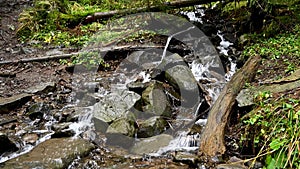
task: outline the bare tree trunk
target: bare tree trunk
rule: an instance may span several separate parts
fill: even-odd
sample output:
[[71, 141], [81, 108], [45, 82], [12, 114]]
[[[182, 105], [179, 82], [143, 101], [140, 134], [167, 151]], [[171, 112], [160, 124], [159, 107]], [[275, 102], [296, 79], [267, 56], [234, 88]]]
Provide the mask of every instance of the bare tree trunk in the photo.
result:
[[224, 140], [225, 127], [229, 119], [228, 119], [235, 101], [236, 97], [241, 89], [242, 89], [245, 83], [251, 81], [255, 75], [261, 60], [261, 56], [255, 56], [249, 59], [245, 64], [232, 78], [224, 88], [220, 95], [213, 106], [209, 114], [207, 124], [201, 137], [199, 151], [199, 153], [209, 156], [213, 156], [221, 154], [224, 154], [226, 150]]

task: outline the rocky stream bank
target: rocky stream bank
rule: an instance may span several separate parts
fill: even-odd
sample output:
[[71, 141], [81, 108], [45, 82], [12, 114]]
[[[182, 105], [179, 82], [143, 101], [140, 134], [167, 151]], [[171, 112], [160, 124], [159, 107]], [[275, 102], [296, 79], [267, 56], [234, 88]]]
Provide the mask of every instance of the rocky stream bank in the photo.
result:
[[[123, 41], [115, 43], [114, 46], [142, 46], [142, 50], [130, 49], [110, 51], [104, 54], [104, 60], [111, 66], [88, 69], [79, 65], [75, 66], [62, 65], [56, 60], [37, 62], [2, 64], [0, 68], [1, 72], [0, 82], [1, 86], [0, 111], [0, 166], [4, 168], [134, 168], [208, 168], [224, 161], [216, 159], [212, 165], [197, 156], [198, 143], [210, 107], [214, 102], [220, 91], [235, 71], [235, 61], [242, 66], [243, 60], [239, 59], [238, 42], [237, 38], [240, 34], [236, 24], [217, 19], [209, 15], [201, 16], [202, 7], [197, 7], [194, 18], [204, 19], [204, 23], [194, 22], [203, 31], [199, 30], [190, 23], [185, 27], [183, 36], [177, 37], [180, 41], [170, 38], [181, 31], [175, 29], [166, 35], [160, 36], [154, 36], [145, 40]], [[39, 56], [51, 56], [69, 53], [75, 50], [48, 46], [43, 49], [36, 49], [27, 44], [18, 44], [14, 35], [9, 40], [7, 35], [3, 36], [1, 52], [1, 61]], [[20, 9], [27, 6], [30, 2], [21, 1], [17, 2], [9, 1], [4, 4], [10, 9], [2, 15], [1, 26], [8, 34], [13, 35], [13, 31], [8, 25], [16, 24], [16, 15], [14, 8]], [[85, 52], [98, 45], [93, 42], [85, 48], [79, 50]], [[186, 17], [190, 17], [188, 12], [182, 12]], [[226, 168], [226, 165], [220, 165], [219, 168]], [[153, 43], [156, 48], [149, 48]], [[235, 167], [244, 168], [240, 164]], [[13, 23], [8, 24], [8, 20]]]

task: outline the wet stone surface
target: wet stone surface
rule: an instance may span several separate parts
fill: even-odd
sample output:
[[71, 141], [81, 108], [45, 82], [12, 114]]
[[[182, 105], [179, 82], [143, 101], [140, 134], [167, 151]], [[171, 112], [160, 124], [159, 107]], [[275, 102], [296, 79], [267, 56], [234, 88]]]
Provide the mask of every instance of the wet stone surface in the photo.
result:
[[[167, 146], [178, 137], [178, 129], [191, 127], [196, 113], [205, 111], [201, 109], [197, 110], [197, 104], [208, 101], [200, 96], [200, 87], [198, 82], [205, 81], [208, 87], [203, 90], [208, 90], [211, 84], [217, 81], [224, 82], [223, 73], [218, 72], [217, 68], [221, 63], [215, 58], [210, 66], [211, 57], [204, 57], [217, 51], [209, 46], [209, 39], [187, 32], [182, 43], [177, 43], [174, 37], [170, 42], [169, 49], [178, 54], [167, 51], [163, 60], [161, 54], [163, 49], [139, 51], [113, 52], [104, 57], [113, 59], [111, 68], [104, 70], [95, 70], [93, 76], [87, 69], [80, 66], [72, 67], [61, 65], [56, 61], [18, 64], [20, 71], [15, 73], [15, 77], [0, 77], [1, 89], [0, 110], [8, 105], [9, 109], [5, 108], [5, 113], [0, 112], [1, 120], [0, 131], [4, 133], [0, 145], [9, 144], [8, 149], [3, 150], [0, 159], [7, 162], [0, 164], [3, 168], [32, 168], [36, 167], [53, 168], [180, 168], [188, 168], [198, 164], [190, 164], [196, 162], [192, 154], [180, 154], [174, 155], [174, 148], [157, 156], [146, 155], [146, 153], [156, 153], [163, 147]], [[198, 146], [196, 141], [202, 129], [202, 124], [190, 130], [189, 136], [185, 133], [181, 136], [186, 144], [181, 147]], [[63, 49], [52, 49], [47, 51], [37, 51], [47, 55], [63, 54]], [[196, 60], [195, 64], [203, 64], [203, 72], [198, 69], [199, 78], [192, 69], [192, 63]], [[215, 36], [216, 42], [220, 41], [219, 37], [211, 25], [206, 25], [206, 31]], [[159, 36], [153, 39], [164, 46], [168, 38]], [[0, 66], [0, 70], [10, 71], [14, 72], [15, 66]], [[23, 48], [23, 53], [32, 54], [32, 49], [24, 47], [17, 47], [16, 49]], [[16, 47], [6, 44], [9, 52]], [[5, 59], [3, 51], [0, 52], [0, 60]], [[24, 92], [32, 93], [32, 95], [16, 95]], [[119, 58], [113, 55], [120, 53], [124, 55]], [[24, 102], [17, 107], [15, 103], [19, 103], [25, 98]], [[194, 54], [192, 47], [198, 47]], [[16, 158], [5, 161], [11, 156]], [[196, 154], [194, 150], [189, 152]], [[15, 151], [11, 155], [10, 151]], [[26, 154], [17, 154], [26, 152]]]
[[77, 158], [77, 156], [82, 157], [87, 155], [95, 146], [85, 140], [80, 139], [68, 138], [59, 138], [57, 139], [51, 139], [44, 142], [35, 147], [34, 149], [25, 155], [22, 155], [6, 162], [2, 166], [3, 169], [9, 169], [13, 168], [20, 169], [30, 169], [38, 167], [39, 168], [55, 168], [59, 169], [66, 168], [73, 160]]

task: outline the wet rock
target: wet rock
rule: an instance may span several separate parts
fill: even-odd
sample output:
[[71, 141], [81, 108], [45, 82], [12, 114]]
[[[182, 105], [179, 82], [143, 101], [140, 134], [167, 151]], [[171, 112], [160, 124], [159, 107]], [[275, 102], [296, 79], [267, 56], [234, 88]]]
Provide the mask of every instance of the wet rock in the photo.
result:
[[202, 24], [201, 23], [200, 28], [205, 34], [205, 35], [210, 36], [213, 34], [216, 34], [217, 30], [215, 25], [211, 24]]
[[27, 109], [26, 114], [27, 115], [28, 115], [31, 120], [40, 119], [42, 119], [44, 115], [44, 114], [48, 114], [50, 109], [47, 105], [41, 102], [42, 103], [36, 103], [32, 105]]
[[171, 68], [166, 71], [166, 79], [175, 87], [181, 90], [190, 91], [197, 91], [198, 89], [197, 82], [194, 77], [192, 73], [188, 67], [186, 66], [181, 65], [177, 65], [177, 66]]
[[188, 65], [184, 62], [183, 58], [178, 54], [177, 53], [170, 55], [166, 55], [162, 61], [158, 66], [157, 68], [162, 70], [163, 71], [164, 71], [172, 67], [179, 65], [187, 66]]
[[26, 93], [33, 94], [41, 94], [51, 92], [55, 90], [56, 84], [53, 82], [49, 82], [45, 83], [42, 83], [36, 86], [31, 87], [25, 90]]
[[60, 123], [67, 122], [77, 122], [78, 120], [82, 115], [90, 113], [92, 110], [92, 108], [90, 107], [70, 107], [65, 109], [61, 112], [54, 113], [55, 117]]
[[195, 79], [190, 69], [186, 66], [178, 65], [179, 66], [175, 66], [167, 70], [165, 74], [167, 81], [178, 90], [180, 91], [181, 97], [184, 104], [183, 106], [192, 106], [199, 101], [199, 93], [197, 81]]
[[37, 134], [33, 133], [28, 133], [26, 134], [22, 137], [24, 141], [24, 142], [28, 144], [28, 143], [34, 145], [38, 139], [39, 138]]
[[196, 124], [195, 124], [190, 128], [189, 133], [190, 134], [195, 134], [200, 133], [198, 134], [202, 133], [203, 128], [204, 126]]
[[141, 96], [131, 91], [129, 91], [125, 89], [118, 89], [111, 93], [109, 94], [94, 105], [93, 116], [97, 119], [107, 123], [111, 122], [117, 119], [118, 118], [123, 117], [128, 115], [127, 110], [128, 110], [133, 107], [136, 102], [141, 98]]
[[29, 94], [18, 94], [20, 95], [11, 96], [13, 97], [4, 98], [0, 98], [0, 114], [8, 113], [9, 111], [17, 108], [21, 106], [31, 99], [31, 95]]
[[241, 164], [220, 164], [216, 166], [216, 169], [247, 169], [247, 167]]
[[93, 106], [97, 101], [95, 97], [94, 97], [88, 93], [86, 94], [80, 99], [79, 100], [78, 106], [83, 107]]
[[51, 139], [44, 142], [40, 144], [28, 153], [8, 161], [3, 164], [3, 169], [9, 169], [13, 168], [18, 169], [46, 168], [55, 168], [60, 169], [67, 168], [72, 161], [79, 156], [82, 157], [86, 156], [94, 147], [93, 145], [85, 140], [81, 139], [67, 138], [62, 138], [58, 139]]
[[100, 89], [99, 88], [100, 83], [98, 82], [87, 82], [83, 84], [83, 87], [89, 91], [90, 92], [96, 92]]
[[120, 118], [112, 122], [113, 123], [108, 126], [106, 133], [113, 134], [117, 133], [118, 134], [122, 134], [126, 136], [133, 137], [135, 134], [136, 133], [135, 122], [133, 119], [124, 118]]
[[0, 133], [0, 155], [5, 152], [9, 152], [18, 150], [17, 146], [8, 138], [8, 136], [2, 133]]
[[138, 154], [142, 155], [143, 154], [153, 153], [158, 152], [159, 149], [164, 147], [168, 145], [173, 138], [171, 135], [163, 134], [160, 135], [151, 137], [145, 139], [141, 139], [143, 140], [139, 142], [134, 145], [131, 150], [131, 153]]
[[157, 66], [152, 69], [151, 70], [151, 78], [153, 79], [158, 78], [161, 74], [161, 73], [166, 71], [168, 69], [177, 65], [186, 65], [186, 64], [183, 59], [179, 54], [176, 53], [171, 55], [166, 55], [162, 61]]
[[[161, 56], [156, 54], [155, 56], [154, 51], [157, 49], [153, 49], [152, 51], [151, 49], [151, 53], [146, 51], [136, 51], [130, 54], [120, 66], [124, 63], [130, 63], [130, 64], [122, 65], [124, 66], [129, 69], [129, 70], [138, 68], [143, 69], [150, 69], [154, 68], [158, 64], [161, 59]], [[130, 69], [129, 66], [130, 65], [132, 66]], [[159, 51], [158, 53], [160, 53]]]
[[142, 138], [151, 137], [160, 134], [165, 131], [165, 127], [166, 128], [168, 124], [166, 120], [159, 116], [155, 116], [148, 119], [139, 123], [139, 128], [137, 134], [138, 138]]
[[69, 126], [73, 123], [69, 122], [65, 122], [67, 123], [62, 123], [54, 124], [51, 128], [55, 133], [50, 137], [52, 138], [56, 138], [69, 137], [74, 136], [75, 133], [76, 132], [70, 129], [69, 130]]
[[108, 123], [103, 121], [96, 118], [93, 118], [92, 121], [94, 125], [96, 131], [102, 133], [103, 135], [106, 131], [109, 125]]
[[131, 91], [133, 91], [137, 93], [143, 93], [141, 92], [149, 86], [147, 85], [149, 84], [140, 82], [136, 81], [138, 82], [131, 82], [126, 85], [127, 88]]
[[106, 142], [104, 142], [108, 145], [110, 145], [125, 148], [123, 149], [128, 149], [134, 145], [135, 139], [135, 138], [127, 136], [122, 134], [116, 133], [108, 133], [104, 136], [106, 136]]
[[189, 166], [196, 166], [197, 164], [196, 165], [197, 159], [198, 159], [196, 154], [192, 154], [187, 152], [176, 152], [175, 156], [174, 154], [174, 160], [172, 161], [177, 162], [181, 162], [187, 164], [189, 164]]
[[220, 45], [221, 39], [217, 34], [212, 34], [210, 38], [210, 41], [215, 45], [213, 46], [217, 46]]
[[69, 128], [70, 124], [73, 124], [70, 122], [66, 122], [68, 123], [60, 123], [52, 125], [51, 129], [54, 131], [58, 131], [62, 130], [67, 129]]
[[172, 112], [171, 111], [171, 107], [167, 97], [165, 93], [164, 92], [163, 84], [159, 82], [155, 81], [147, 87], [146, 90], [143, 91], [142, 96], [143, 101], [146, 105], [142, 108], [145, 113], [149, 113], [154, 115], [161, 116], [170, 117]]

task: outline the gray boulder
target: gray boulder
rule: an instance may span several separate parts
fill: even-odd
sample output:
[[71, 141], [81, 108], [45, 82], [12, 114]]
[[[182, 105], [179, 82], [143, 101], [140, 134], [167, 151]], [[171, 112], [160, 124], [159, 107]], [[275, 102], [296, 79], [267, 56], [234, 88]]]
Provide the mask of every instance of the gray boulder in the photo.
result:
[[79, 156], [79, 157], [83, 157], [87, 155], [94, 147], [94, 145], [85, 140], [81, 139], [67, 138], [61, 138], [59, 139], [51, 139], [46, 141], [42, 143], [37, 146], [30, 152], [8, 161], [3, 164], [3, 169], [12, 169], [10, 168], [19, 169], [45, 168], [61, 169], [67, 168], [70, 163]]
[[170, 117], [172, 112], [171, 111], [171, 106], [167, 97], [165, 93], [164, 92], [163, 84], [157, 81], [155, 81], [151, 84], [143, 91], [142, 96], [143, 101], [145, 105], [143, 106], [143, 110], [145, 113], [149, 113], [154, 115], [157, 116], [163, 116]]
[[166, 128], [168, 124], [166, 120], [159, 116], [155, 116], [139, 123], [139, 128], [137, 134], [138, 138], [142, 138], [151, 137], [160, 134], [165, 131], [165, 127]]
[[125, 90], [117, 90], [112, 93], [108, 94], [107, 96], [102, 99], [96, 104], [94, 106], [93, 114], [95, 119], [102, 121], [106, 123], [109, 123], [121, 117], [125, 117], [128, 115], [127, 111], [132, 108], [137, 101], [141, 98], [140, 95], [137, 94], [128, 90], [124, 89]]
[[131, 153], [136, 154], [142, 155], [145, 154], [154, 153], [158, 152], [158, 150], [168, 145], [173, 138], [171, 135], [163, 134], [160, 135], [151, 137], [145, 139], [141, 139], [143, 140], [139, 142], [134, 145], [131, 150]]
[[108, 126], [106, 133], [115, 134], [115, 133], [122, 134], [127, 136], [132, 137], [135, 135], [136, 131], [135, 125], [135, 121], [131, 119], [125, 118], [121, 118], [111, 122], [113, 123]]
[[199, 101], [199, 94], [198, 85], [196, 80], [193, 75], [193, 74], [189, 68], [189, 67], [181, 65], [177, 65], [166, 70], [165, 75], [167, 81], [174, 87], [178, 90], [180, 91], [181, 98], [184, 104], [181, 105], [185, 106], [189, 106], [188, 107], [192, 106]]

